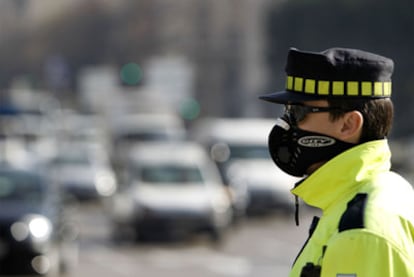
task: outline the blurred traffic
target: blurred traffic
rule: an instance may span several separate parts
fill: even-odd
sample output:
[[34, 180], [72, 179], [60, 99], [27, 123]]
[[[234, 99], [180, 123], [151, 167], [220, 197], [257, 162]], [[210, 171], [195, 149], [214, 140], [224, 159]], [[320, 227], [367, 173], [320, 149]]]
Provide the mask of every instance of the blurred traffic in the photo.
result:
[[0, 200], [1, 204], [0, 219], [0, 274], [46, 274], [50, 276], [56, 276], [62, 272], [70, 271], [77, 264], [78, 250], [78, 243], [77, 239], [78, 229], [70, 217], [69, 209], [59, 187], [49, 182], [48, 178], [34, 170], [10, 168], [3, 164], [0, 170]]
[[[113, 245], [133, 244], [145, 241], [188, 240], [197, 235], [206, 234], [213, 245], [221, 244], [232, 237], [234, 231], [248, 223], [249, 218], [261, 214], [278, 213], [292, 215], [293, 199], [289, 191], [297, 180], [283, 173], [274, 166], [267, 151], [266, 137], [273, 123], [271, 119], [257, 118], [253, 119], [211, 118], [190, 122], [171, 106], [163, 111], [152, 111], [133, 109], [113, 114], [91, 109], [87, 110], [62, 108], [58, 100], [49, 96], [43, 105], [34, 104], [24, 106], [17, 102], [11, 102], [0, 110], [1, 138], [0, 190], [2, 214], [0, 245], [0, 269], [6, 273], [31, 273], [54, 276], [72, 270], [78, 264], [79, 236], [83, 228], [91, 228], [87, 222], [80, 223], [76, 220], [83, 211], [84, 207], [92, 204], [103, 214], [107, 223], [103, 226], [108, 234], [107, 241]], [[36, 97], [36, 92], [27, 93], [26, 97]], [[11, 266], [10, 272], [4, 265]]]

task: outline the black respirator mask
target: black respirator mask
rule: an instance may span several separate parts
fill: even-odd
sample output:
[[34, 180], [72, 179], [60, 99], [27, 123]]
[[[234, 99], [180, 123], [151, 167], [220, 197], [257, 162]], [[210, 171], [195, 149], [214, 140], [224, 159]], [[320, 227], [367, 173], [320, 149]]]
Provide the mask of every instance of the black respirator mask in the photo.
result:
[[297, 127], [289, 118], [290, 117], [287, 114], [277, 119], [276, 124], [271, 131], [268, 138], [268, 145], [270, 154], [273, 160], [278, 167], [285, 172], [293, 176], [302, 177], [306, 174], [307, 169], [313, 164], [318, 162], [327, 161], [344, 151], [356, 145], [354, 144], [345, 142], [323, 134], [302, 130]]

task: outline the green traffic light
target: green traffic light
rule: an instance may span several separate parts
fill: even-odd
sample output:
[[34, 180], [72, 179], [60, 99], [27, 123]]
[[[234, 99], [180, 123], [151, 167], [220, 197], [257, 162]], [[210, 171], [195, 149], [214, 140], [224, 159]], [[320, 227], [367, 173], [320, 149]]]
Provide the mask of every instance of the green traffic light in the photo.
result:
[[129, 63], [122, 66], [120, 73], [121, 78], [124, 83], [128, 85], [136, 85], [141, 81], [142, 77], [142, 71], [139, 65], [135, 63]]

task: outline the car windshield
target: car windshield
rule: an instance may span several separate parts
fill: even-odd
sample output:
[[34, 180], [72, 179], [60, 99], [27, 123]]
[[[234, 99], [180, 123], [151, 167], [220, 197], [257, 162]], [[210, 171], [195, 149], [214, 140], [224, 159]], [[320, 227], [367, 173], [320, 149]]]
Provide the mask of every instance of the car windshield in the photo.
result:
[[44, 194], [44, 187], [42, 184], [41, 179], [35, 176], [31, 175], [15, 173], [6, 173], [2, 172], [4, 173], [0, 173], [0, 202], [8, 200], [16, 201], [14, 200], [29, 202], [34, 202], [36, 203], [41, 202]]
[[145, 182], [158, 184], [163, 183], [163, 184], [170, 183], [176, 184], [178, 183], [182, 184], [193, 183], [202, 183], [202, 176], [200, 170], [196, 167], [190, 167], [178, 166], [166, 165], [164, 166], [148, 166], [141, 169], [141, 180]]
[[231, 158], [234, 159], [244, 159], [265, 158], [270, 158], [270, 155], [267, 146], [259, 145], [248, 145], [250, 146], [242, 145], [231, 145], [230, 148]]
[[119, 143], [125, 142], [144, 141], [163, 140], [167, 140], [169, 136], [165, 133], [161, 132], [150, 132], [148, 131], [146, 132], [131, 133], [125, 134], [119, 137]]
[[88, 156], [86, 154], [78, 153], [72, 153], [68, 154], [67, 152], [67, 154], [56, 157], [53, 161], [53, 164], [58, 165], [69, 165], [67, 164], [77, 165], [88, 164], [89, 162]]

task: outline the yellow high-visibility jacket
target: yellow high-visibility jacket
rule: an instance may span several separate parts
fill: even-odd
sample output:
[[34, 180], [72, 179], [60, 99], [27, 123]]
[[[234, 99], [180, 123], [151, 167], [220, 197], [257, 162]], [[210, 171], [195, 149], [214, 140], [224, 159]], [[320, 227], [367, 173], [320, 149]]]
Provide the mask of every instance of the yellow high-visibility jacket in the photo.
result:
[[299, 254], [293, 266], [290, 277], [309, 276], [334, 277], [414, 277], [414, 191], [412, 186], [403, 178], [390, 170], [391, 164], [390, 160], [391, 156], [387, 141], [383, 139], [358, 145], [335, 157], [318, 169], [292, 190], [292, 193], [303, 199], [307, 204], [322, 209], [322, 218], [313, 221], [312, 233]]

